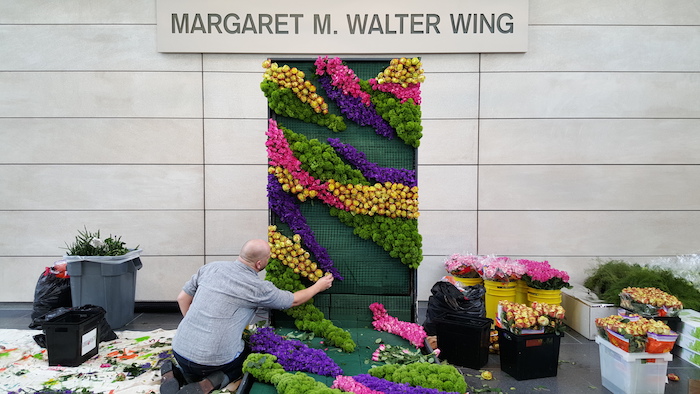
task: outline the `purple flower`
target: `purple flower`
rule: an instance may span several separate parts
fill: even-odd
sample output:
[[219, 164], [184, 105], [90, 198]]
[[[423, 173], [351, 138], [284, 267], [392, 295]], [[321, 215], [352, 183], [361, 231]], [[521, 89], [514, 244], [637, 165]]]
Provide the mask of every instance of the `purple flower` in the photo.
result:
[[341, 113], [351, 120], [362, 126], [370, 126], [374, 128], [376, 133], [389, 139], [393, 139], [396, 135], [396, 131], [377, 112], [373, 104], [367, 106], [363, 103], [361, 98], [347, 95], [332, 85], [331, 77], [324, 75], [319, 77], [319, 80], [328, 97], [336, 103], [340, 109]]
[[388, 167], [381, 167], [375, 163], [368, 161], [365, 156], [364, 152], [359, 151], [351, 145], [342, 143], [339, 138], [328, 138], [327, 140], [337, 153], [350, 164], [360, 170], [366, 178], [374, 180], [375, 182], [384, 183], [386, 182], [397, 183], [412, 187], [417, 185], [416, 175], [415, 171], [406, 169], [400, 169]]
[[[448, 393], [437, 390], [437, 389], [412, 386], [407, 383], [397, 383], [393, 382], [366, 374], [362, 374], [354, 376], [355, 381], [362, 384], [370, 389], [383, 392], [387, 394], [437, 394]], [[459, 394], [456, 392], [449, 392], [449, 394]]]
[[319, 266], [323, 271], [331, 273], [335, 279], [344, 280], [339, 271], [334, 267], [334, 263], [327, 250], [316, 241], [314, 232], [308, 225], [294, 197], [290, 194], [284, 191], [274, 174], [269, 174], [267, 190], [268, 192], [268, 201], [270, 210], [278, 216], [282, 222], [286, 223], [294, 233], [300, 235], [305, 249], [314, 255]]
[[275, 333], [272, 327], [262, 327], [252, 334], [249, 341], [252, 351], [256, 353], [268, 353], [274, 355], [278, 358], [277, 361], [287, 372], [295, 371], [315, 373], [315, 374], [334, 377], [343, 374], [342, 370], [323, 350], [310, 348], [299, 340], [287, 339]]

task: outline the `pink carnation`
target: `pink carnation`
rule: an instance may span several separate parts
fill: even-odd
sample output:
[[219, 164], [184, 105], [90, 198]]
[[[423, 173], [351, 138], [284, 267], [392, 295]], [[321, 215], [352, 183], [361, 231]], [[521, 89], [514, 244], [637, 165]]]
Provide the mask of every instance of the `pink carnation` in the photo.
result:
[[374, 321], [372, 323], [373, 327], [378, 331], [385, 331], [399, 336], [409, 341], [415, 346], [420, 348], [424, 346], [424, 341], [427, 335], [422, 326], [415, 323], [401, 321], [394, 317], [389, 316], [383, 305], [378, 303], [372, 303], [369, 307], [373, 314]]
[[385, 394], [382, 392], [373, 390], [362, 384], [356, 381], [353, 377], [340, 375], [336, 377], [330, 389], [339, 389], [346, 392], [358, 394]]

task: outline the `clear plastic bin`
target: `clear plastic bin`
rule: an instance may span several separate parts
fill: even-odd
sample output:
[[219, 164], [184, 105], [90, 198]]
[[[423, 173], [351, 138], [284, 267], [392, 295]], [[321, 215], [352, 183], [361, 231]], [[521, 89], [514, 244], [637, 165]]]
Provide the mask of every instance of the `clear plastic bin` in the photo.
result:
[[599, 345], [601, 376], [603, 386], [615, 394], [663, 394], [667, 380], [667, 367], [673, 356], [669, 353], [654, 354], [650, 353], [628, 353], [615, 346], [605, 339], [597, 336], [595, 340]]

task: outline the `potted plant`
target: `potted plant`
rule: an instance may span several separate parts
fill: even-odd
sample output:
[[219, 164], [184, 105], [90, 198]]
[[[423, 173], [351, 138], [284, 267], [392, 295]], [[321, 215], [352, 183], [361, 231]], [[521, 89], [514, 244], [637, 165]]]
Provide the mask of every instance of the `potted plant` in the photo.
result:
[[93, 233], [86, 229], [79, 231], [73, 243], [67, 246], [67, 252], [64, 258], [67, 264], [67, 272], [70, 277], [72, 303], [74, 307], [85, 305], [95, 305], [103, 307], [106, 311], [106, 320], [112, 328], [117, 328], [126, 324], [133, 319], [134, 313], [136, 271], [142, 267], [140, 256], [142, 250], [138, 248], [127, 248], [121, 237], [111, 235], [106, 238], [101, 238], [99, 230]]

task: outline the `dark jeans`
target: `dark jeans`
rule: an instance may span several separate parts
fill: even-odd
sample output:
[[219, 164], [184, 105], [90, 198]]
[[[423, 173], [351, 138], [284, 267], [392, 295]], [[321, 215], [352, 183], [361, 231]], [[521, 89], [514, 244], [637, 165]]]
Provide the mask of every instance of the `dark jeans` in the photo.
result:
[[222, 371], [228, 378], [223, 381], [220, 387], [214, 387], [220, 389], [225, 387], [230, 383], [235, 381], [242, 377], [242, 367], [243, 363], [251, 351], [247, 344], [239, 356], [228, 364], [217, 366], [208, 366], [195, 363], [181, 356], [173, 351], [174, 356], [188, 383], [198, 382], [206, 378], [210, 375], [218, 371]]

